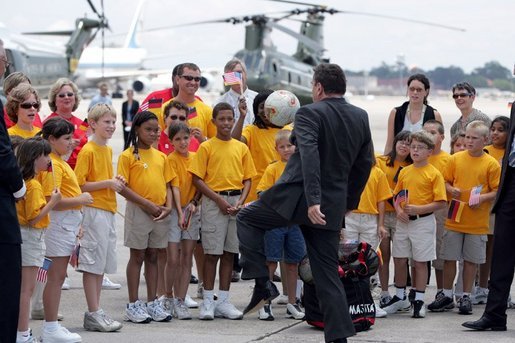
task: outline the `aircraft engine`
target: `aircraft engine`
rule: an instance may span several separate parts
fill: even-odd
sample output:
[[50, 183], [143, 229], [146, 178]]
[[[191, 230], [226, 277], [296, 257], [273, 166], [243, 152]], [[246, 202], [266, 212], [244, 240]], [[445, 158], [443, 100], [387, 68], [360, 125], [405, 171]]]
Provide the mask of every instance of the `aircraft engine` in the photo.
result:
[[133, 81], [132, 84], [132, 88], [135, 92], [140, 93], [144, 92], [145, 90], [149, 88], [150, 84], [150, 80], [146, 78], [142, 77], [139, 77], [139, 78]]
[[205, 91], [209, 91], [213, 88], [214, 82], [214, 78], [211, 74], [207, 73], [203, 74], [205, 75], [202, 75], [200, 83], [200, 88]]

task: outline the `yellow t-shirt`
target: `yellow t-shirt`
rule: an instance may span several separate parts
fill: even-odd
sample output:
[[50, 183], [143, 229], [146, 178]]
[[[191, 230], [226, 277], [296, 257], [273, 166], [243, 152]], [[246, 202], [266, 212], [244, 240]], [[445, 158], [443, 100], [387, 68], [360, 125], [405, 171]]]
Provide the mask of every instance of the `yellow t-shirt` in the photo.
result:
[[240, 141], [233, 139], [226, 141], [214, 137], [200, 145], [199, 149], [190, 164], [188, 171], [202, 179], [210, 189], [214, 191], [233, 190], [239, 190], [243, 189], [243, 180], [250, 179], [256, 175], [255, 167], [248, 147]]
[[438, 201], [447, 201], [445, 182], [442, 175], [435, 167], [428, 163], [427, 165], [420, 167], [415, 167], [413, 164], [402, 169], [399, 175], [398, 181], [394, 190], [394, 194], [396, 194], [403, 189], [408, 189], [408, 199], [407, 203], [414, 205], [424, 205]]
[[445, 151], [441, 150], [439, 154], [437, 155], [433, 155], [429, 156], [428, 161], [431, 164], [438, 170], [443, 174], [443, 173], [451, 155]]
[[11, 136], [19, 136], [25, 139], [28, 138], [34, 137], [41, 129], [37, 127], [34, 126], [32, 130], [28, 131], [21, 128], [16, 124], [15, 125], [9, 128], [8, 131], [8, 135]]
[[[26, 180], [26, 193], [24, 198], [16, 202], [16, 206], [17, 214], [20, 225], [28, 226], [30, 221], [39, 215], [40, 212], [47, 203], [43, 191], [41, 184], [35, 179]], [[32, 226], [33, 228], [42, 229], [46, 228], [49, 224], [50, 220], [49, 215], [47, 215]]]
[[[396, 183], [394, 180], [396, 175], [398, 177], [399, 170], [409, 165], [409, 162], [400, 162], [395, 160], [393, 166], [387, 166], [388, 158], [389, 157], [382, 155], [376, 157], [376, 166], [384, 172], [387, 178], [388, 183], [392, 193], [395, 188]], [[385, 209], [388, 212], [395, 212], [394, 207], [387, 201]]]
[[133, 153], [135, 147], [131, 147], [120, 153], [118, 164], [118, 174], [122, 175], [127, 181], [130, 188], [140, 196], [160, 206], [165, 204], [166, 198], [167, 184], [175, 178], [176, 176], [170, 167], [165, 154], [153, 148], [147, 149], [139, 149], [139, 160], [136, 159]]
[[381, 169], [374, 165], [371, 170], [368, 180], [361, 195], [359, 204], [357, 209], [353, 211], [354, 213], [377, 214], [379, 213], [377, 204], [382, 201], [392, 198], [392, 193], [385, 173]]
[[[63, 198], [71, 198], [79, 196], [82, 192], [79, 186], [76, 175], [70, 165], [59, 156], [52, 152], [50, 155], [52, 162], [52, 172], [42, 172], [41, 177], [44, 194], [47, 197], [51, 196], [52, 192], [55, 188], [59, 189]], [[79, 209], [83, 206], [77, 206], [69, 209]]]
[[497, 148], [492, 145], [489, 145], [484, 148], [487, 152], [488, 150], [489, 155], [493, 157], [498, 161], [501, 166], [502, 164], [502, 160], [504, 156], [505, 152], [505, 149], [501, 149]]
[[287, 163], [281, 160], [271, 162], [265, 170], [256, 188], [257, 193], [265, 191], [271, 187], [275, 184], [282, 174]]
[[[86, 143], [79, 153], [77, 158], [77, 162], [74, 170], [80, 187], [87, 182], [95, 182], [109, 180], [113, 178], [112, 154], [112, 148], [108, 146], [101, 146], [92, 141]], [[89, 206], [116, 213], [117, 207], [115, 191], [109, 188], [99, 190], [90, 192], [93, 198], [93, 203]]]
[[[265, 170], [272, 161], [280, 160], [280, 156], [275, 148], [275, 139], [278, 131], [283, 130], [279, 128], [272, 128], [262, 129], [254, 125], [248, 125], [243, 130], [242, 135], [246, 140], [253, 159], [257, 174], [252, 180], [252, 187], [246, 200], [247, 203], [257, 199], [257, 194], [256, 189]], [[291, 131], [292, 129], [291, 125], [287, 125], [283, 129]]]
[[[217, 131], [216, 127], [212, 121], [212, 108], [204, 103], [198, 99], [195, 99], [195, 101], [191, 103], [185, 104], [191, 108], [195, 107], [197, 115], [193, 117], [189, 116], [188, 125], [191, 127], [195, 127], [199, 128], [204, 136], [210, 138], [216, 136]], [[172, 99], [162, 104], [161, 110], [161, 118], [158, 120], [163, 130], [164, 128], [164, 109], [173, 99]]]
[[472, 157], [466, 150], [452, 155], [444, 174], [445, 181], [462, 191], [459, 200], [465, 203], [461, 218], [459, 223], [448, 219], [444, 222], [446, 227], [454, 231], [473, 234], [489, 234], [489, 216], [492, 202], [484, 202], [478, 208], [472, 209], [468, 205], [472, 188], [477, 186], [482, 185], [481, 194], [488, 193], [498, 189], [501, 169], [497, 160], [485, 152], [480, 157]]
[[192, 182], [192, 174], [188, 172], [188, 168], [195, 153], [193, 152], [189, 152], [188, 157], [184, 157], [176, 151], [173, 151], [167, 158], [171, 168], [177, 176], [172, 183], [172, 185], [178, 187], [180, 192], [181, 198], [181, 206], [183, 207], [187, 205], [193, 198], [196, 192], [196, 188]]

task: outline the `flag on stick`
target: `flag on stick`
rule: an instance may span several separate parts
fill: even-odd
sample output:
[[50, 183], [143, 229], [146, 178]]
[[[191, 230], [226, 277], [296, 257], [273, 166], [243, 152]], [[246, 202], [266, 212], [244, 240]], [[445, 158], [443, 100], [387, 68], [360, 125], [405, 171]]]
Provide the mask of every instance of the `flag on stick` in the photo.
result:
[[404, 204], [408, 203], [408, 190], [406, 189], [400, 190], [394, 198], [395, 204], [397, 206], [403, 207], [402, 206], [404, 202]]
[[226, 86], [241, 84], [242, 78], [242, 74], [239, 72], [228, 72], [230, 73], [225, 73], [223, 74], [224, 84]]
[[452, 199], [449, 205], [448, 213], [447, 218], [454, 221], [459, 223], [460, 222], [462, 213], [465, 206], [465, 203], [455, 199]]
[[481, 185], [474, 187], [471, 190], [469, 201], [469, 206], [471, 206], [478, 205], [481, 192], [483, 186]]
[[38, 282], [45, 283], [47, 280], [47, 274], [50, 267], [52, 263], [52, 260], [48, 258], [45, 257], [44, 259], [43, 266], [41, 266], [38, 270], [36, 279]]

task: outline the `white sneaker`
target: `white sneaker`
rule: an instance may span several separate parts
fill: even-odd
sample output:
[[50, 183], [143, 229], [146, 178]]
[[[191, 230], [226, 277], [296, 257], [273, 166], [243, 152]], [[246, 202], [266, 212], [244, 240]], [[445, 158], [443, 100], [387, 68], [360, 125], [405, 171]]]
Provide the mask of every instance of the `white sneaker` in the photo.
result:
[[299, 320], [304, 319], [305, 314], [302, 310], [298, 304], [294, 304], [288, 303], [287, 305], [286, 316], [287, 318], [291, 318]]
[[76, 333], [72, 333], [67, 329], [63, 326], [59, 325], [58, 329], [52, 332], [49, 332], [43, 329], [40, 341], [46, 343], [73, 343], [82, 342], [81, 336]]
[[130, 321], [134, 323], [149, 323], [152, 319], [148, 313], [145, 305], [141, 300], [137, 300], [134, 304], [131, 305], [127, 304], [125, 319], [125, 320]]
[[84, 317], [83, 327], [87, 330], [93, 331], [108, 332], [112, 332], [120, 330], [124, 326], [119, 322], [114, 320], [109, 316], [102, 310], [92, 313], [88, 312], [85, 312]]
[[404, 300], [399, 298], [395, 295], [389, 303], [384, 307], [383, 308], [388, 314], [392, 314], [397, 312], [398, 311], [409, 311], [411, 306], [411, 304], [406, 296]]
[[273, 307], [269, 304], [266, 304], [259, 310], [258, 315], [258, 319], [261, 320], [268, 321], [272, 321], [275, 319], [273, 315], [272, 308]]
[[204, 299], [200, 307], [199, 315], [199, 319], [204, 320], [212, 320], [214, 319], [214, 315], [216, 304], [214, 301], [210, 300]]
[[107, 275], [104, 274], [102, 284], [102, 289], [105, 290], [117, 290], [121, 288], [121, 284], [112, 282], [107, 276]]
[[17, 336], [16, 343], [38, 343], [38, 340], [33, 336], [32, 331], [29, 327], [29, 335], [27, 336], [21, 336], [18, 331]]
[[277, 297], [276, 304], [281, 305], [287, 305], [288, 303], [288, 296], [283, 294], [282, 294]]
[[219, 302], [216, 303], [216, 304], [214, 313], [215, 317], [225, 318], [235, 320], [244, 318], [243, 317], [243, 313], [240, 311], [232, 304], [227, 300]]
[[160, 322], [166, 322], [171, 320], [172, 319], [172, 315], [170, 313], [166, 312], [162, 305], [160, 301], [156, 299], [157, 300], [147, 303], [147, 311], [153, 321]]
[[192, 318], [187, 305], [184, 303], [186, 302], [179, 299], [177, 299], [177, 300], [174, 304], [174, 313], [176, 317], [180, 320], [188, 320]]
[[484, 289], [477, 287], [475, 292], [474, 294], [470, 296], [472, 304], [475, 305], [482, 304], [486, 304], [488, 296], [488, 289]]
[[165, 311], [166, 312], [173, 316], [174, 316], [174, 312], [175, 298], [169, 298], [163, 295], [157, 299], [159, 300], [157, 301], [161, 302], [161, 305]]
[[71, 289], [71, 283], [69, 278], [67, 277], [65, 277], [65, 279], [61, 287], [62, 290], [67, 290]]
[[376, 314], [375, 317], [378, 318], [382, 318], [387, 317], [387, 312], [378, 305], [377, 304], [373, 304], [375, 305]]
[[198, 308], [198, 302], [194, 301], [189, 295], [186, 295], [184, 301], [185, 305], [189, 308]]

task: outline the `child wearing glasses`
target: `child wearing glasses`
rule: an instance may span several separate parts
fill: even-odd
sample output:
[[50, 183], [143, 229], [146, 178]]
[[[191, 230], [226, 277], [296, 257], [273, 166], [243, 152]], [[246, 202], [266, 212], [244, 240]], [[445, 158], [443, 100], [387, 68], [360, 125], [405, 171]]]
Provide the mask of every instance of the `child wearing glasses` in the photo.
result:
[[462, 211], [460, 216], [446, 218], [443, 240], [442, 255], [445, 261], [444, 265], [443, 296], [428, 306], [431, 311], [440, 312], [454, 307], [453, 294], [452, 288], [456, 272], [456, 262], [462, 258], [464, 262], [463, 271], [463, 296], [458, 300], [459, 314], [472, 314], [472, 305], [470, 296], [477, 270], [477, 264], [485, 263], [487, 234], [489, 233], [489, 215], [492, 203], [496, 195], [500, 177], [500, 166], [497, 160], [483, 151], [489, 136], [489, 128], [481, 121], [473, 121], [466, 126], [465, 139], [466, 151], [459, 152], [452, 155], [444, 174], [447, 191], [452, 197], [453, 203], [461, 205]]
[[[427, 161], [435, 146], [432, 136], [423, 130], [411, 134], [410, 153], [413, 164], [401, 170], [394, 192], [394, 204], [397, 215], [396, 231], [393, 240], [392, 254], [394, 258], [396, 295], [392, 299], [383, 309], [390, 315], [410, 307], [411, 302], [411, 313], [413, 318], [424, 318], [426, 312], [424, 300], [428, 271], [427, 262], [436, 259], [436, 249], [435, 245], [436, 227], [434, 212], [446, 206], [446, 193], [444, 180], [442, 174]], [[414, 297], [410, 302], [406, 295], [407, 271], [407, 259], [412, 258], [416, 272], [413, 281], [415, 292]]]
[[41, 101], [37, 92], [30, 84], [22, 83], [13, 89], [8, 96], [6, 107], [6, 111], [11, 121], [15, 123], [15, 124], [7, 130], [10, 137], [16, 135], [24, 138], [34, 137], [41, 129], [34, 126], [34, 122], [35, 116], [41, 105]]

